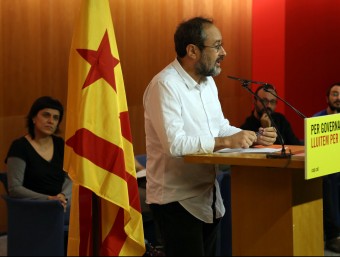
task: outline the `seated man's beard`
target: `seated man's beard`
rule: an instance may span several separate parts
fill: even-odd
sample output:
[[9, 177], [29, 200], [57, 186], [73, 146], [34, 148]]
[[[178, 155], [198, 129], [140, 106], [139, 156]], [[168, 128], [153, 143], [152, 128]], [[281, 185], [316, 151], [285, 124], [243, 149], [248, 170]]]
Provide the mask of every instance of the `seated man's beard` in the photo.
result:
[[267, 112], [266, 112], [264, 108], [259, 111], [258, 113], [259, 117], [262, 117], [263, 114], [269, 112], [267, 113], [272, 114], [273, 112], [271, 108], [267, 107], [266, 110], [267, 108]]
[[[330, 109], [333, 111], [337, 111], [339, 114], [340, 110], [340, 107], [332, 106], [334, 105], [329, 104]], [[337, 103], [339, 103], [339, 101], [334, 102]]]

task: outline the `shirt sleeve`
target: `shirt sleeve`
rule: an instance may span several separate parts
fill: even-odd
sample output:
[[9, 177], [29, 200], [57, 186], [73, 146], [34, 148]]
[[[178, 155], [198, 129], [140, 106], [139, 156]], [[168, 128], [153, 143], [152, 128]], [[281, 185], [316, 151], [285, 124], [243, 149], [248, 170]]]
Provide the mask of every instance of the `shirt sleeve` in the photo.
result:
[[20, 158], [16, 157], [10, 157], [8, 158], [7, 159], [7, 165], [8, 181], [9, 193], [11, 197], [26, 199], [39, 200], [46, 200], [48, 199], [48, 195], [38, 193], [34, 191], [30, 190], [23, 186], [24, 177], [24, 173], [26, 165], [26, 162]]
[[224, 119], [222, 124], [221, 129], [219, 133], [219, 137], [231, 136], [232, 135], [237, 133], [241, 131], [243, 129], [238, 128], [234, 126], [230, 125], [229, 121], [226, 119]]
[[63, 193], [67, 199], [71, 199], [72, 191], [72, 181], [66, 173], [64, 184], [63, 182], [62, 192], [60, 193]]

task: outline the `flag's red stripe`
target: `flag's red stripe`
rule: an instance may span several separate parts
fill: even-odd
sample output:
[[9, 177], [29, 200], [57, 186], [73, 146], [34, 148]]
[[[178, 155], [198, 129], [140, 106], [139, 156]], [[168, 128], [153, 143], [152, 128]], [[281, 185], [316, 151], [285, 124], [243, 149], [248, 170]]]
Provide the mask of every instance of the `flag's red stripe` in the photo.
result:
[[125, 180], [128, 186], [129, 204], [136, 210], [140, 211], [140, 204], [138, 196], [138, 187], [136, 178], [126, 171], [124, 159], [124, 151], [117, 146], [97, 136], [89, 130], [83, 128], [76, 131], [75, 135], [70, 138], [65, 143], [72, 148], [73, 148], [74, 152], [83, 157], [89, 160], [98, 166], [116, 175]]
[[114, 223], [108, 235], [103, 242], [101, 250], [101, 256], [119, 256], [119, 254], [126, 240], [127, 236], [124, 230], [124, 209], [120, 208], [118, 212]]
[[[92, 234], [92, 191], [91, 191], [84, 187], [80, 186], [79, 187], [79, 227], [80, 239], [79, 252], [79, 256], [87, 256], [92, 255], [92, 243], [93, 239]], [[87, 245], [90, 244], [89, 246]]]
[[121, 131], [123, 137], [127, 139], [131, 144], [132, 142], [132, 137], [131, 133], [130, 124], [129, 115], [127, 111], [120, 113]]
[[117, 146], [97, 136], [93, 133], [86, 129], [82, 128], [77, 130], [74, 136], [67, 140], [66, 144], [71, 147], [72, 147], [75, 152], [81, 156], [89, 160], [98, 166], [124, 179], [129, 175], [125, 170], [124, 155], [124, 151]]

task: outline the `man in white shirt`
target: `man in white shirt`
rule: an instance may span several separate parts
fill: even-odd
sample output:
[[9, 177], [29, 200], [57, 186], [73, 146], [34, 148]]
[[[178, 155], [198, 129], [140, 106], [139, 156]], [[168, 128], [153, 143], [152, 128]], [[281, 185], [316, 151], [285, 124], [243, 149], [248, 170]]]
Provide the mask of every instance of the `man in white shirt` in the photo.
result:
[[228, 120], [224, 118], [218, 96], [216, 85], [212, 77], [218, 75], [221, 71], [220, 63], [226, 55], [222, 42], [221, 33], [211, 20], [199, 17], [195, 17], [179, 25], [174, 35], [177, 58], [152, 79], [144, 94], [143, 102], [144, 106], [147, 159], [146, 175], [147, 179], [147, 196], [146, 200], [153, 212], [163, 238], [165, 254], [169, 256], [214, 256], [216, 247], [217, 224], [225, 212], [214, 165], [185, 163], [181, 156], [188, 154], [210, 153], [223, 148], [248, 148], [254, 144], [272, 145], [277, 135], [274, 128], [270, 127], [261, 130], [261, 134], [257, 136], [255, 132], [243, 130], [230, 125]]

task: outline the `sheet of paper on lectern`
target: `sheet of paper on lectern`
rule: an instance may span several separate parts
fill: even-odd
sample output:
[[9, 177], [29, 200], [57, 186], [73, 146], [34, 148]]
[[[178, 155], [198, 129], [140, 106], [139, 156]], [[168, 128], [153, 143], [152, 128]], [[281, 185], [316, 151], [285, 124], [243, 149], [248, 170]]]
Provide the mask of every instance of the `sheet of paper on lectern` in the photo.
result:
[[281, 151], [281, 148], [246, 148], [248, 149], [240, 148], [226, 148], [222, 149], [215, 152], [222, 153], [235, 153], [233, 152], [242, 153], [272, 153]]

